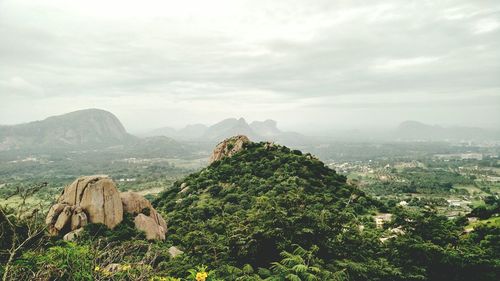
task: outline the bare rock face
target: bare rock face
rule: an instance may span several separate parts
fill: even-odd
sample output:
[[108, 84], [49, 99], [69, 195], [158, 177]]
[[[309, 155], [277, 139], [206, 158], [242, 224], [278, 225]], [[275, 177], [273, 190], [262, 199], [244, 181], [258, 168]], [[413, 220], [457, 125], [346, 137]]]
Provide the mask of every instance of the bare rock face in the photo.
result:
[[79, 228], [83, 227], [88, 224], [88, 219], [86, 214], [81, 207], [76, 207], [73, 211], [72, 217], [71, 220], [71, 230], [79, 229]]
[[250, 142], [249, 138], [243, 135], [239, 135], [227, 139], [218, 144], [214, 150], [209, 160], [209, 164], [222, 159], [225, 157], [230, 157], [240, 151], [243, 150], [245, 145]]
[[45, 224], [50, 225], [55, 224], [55, 223], [57, 220], [59, 215], [63, 210], [65, 208], [66, 204], [62, 204], [56, 203], [58, 204], [55, 204], [50, 208], [46, 218]]
[[46, 222], [49, 226], [49, 232], [53, 235], [63, 234], [80, 228], [84, 226], [88, 223], [102, 223], [112, 229], [121, 222], [123, 218], [123, 207], [121, 202], [120, 195], [114, 183], [109, 177], [97, 175], [95, 176], [87, 176], [79, 178], [66, 187], [58, 199], [56, 204], [52, 206], [46, 218]]
[[63, 236], [63, 240], [70, 241], [72, 241], [82, 233], [84, 229], [83, 228], [79, 228], [77, 229], [72, 231], [68, 233]]
[[[134, 221], [137, 229], [145, 232], [148, 239], [159, 239], [164, 240], [167, 229], [167, 225], [165, 221], [162, 217], [153, 207], [150, 202], [138, 193], [130, 192], [121, 193], [121, 198], [125, 212], [129, 213], [135, 216], [135, 220]], [[138, 218], [140, 214], [148, 217], [148, 219], [142, 218]], [[152, 225], [153, 222], [156, 225]]]
[[[65, 188], [55, 204], [51, 207], [47, 215], [46, 222], [50, 235], [66, 234], [64, 239], [74, 239], [83, 229], [83, 227], [89, 223], [101, 223], [112, 229], [120, 223], [123, 219], [124, 212], [130, 213], [135, 216], [135, 224], [139, 230], [145, 231], [148, 239], [165, 239], [165, 235], [167, 231], [167, 225], [165, 221], [158, 212], [154, 209], [149, 201], [139, 194], [131, 192], [120, 193], [117, 189], [114, 183], [108, 176], [87, 176], [79, 178]], [[139, 215], [142, 215], [138, 220]]]
[[123, 209], [119, 193], [114, 183], [109, 177], [96, 175], [98, 176], [88, 176], [79, 178], [65, 188], [58, 200], [59, 203], [66, 204], [72, 206], [79, 206], [87, 215], [89, 223], [102, 223], [111, 228], [113, 228], [123, 220]]
[[141, 213], [136, 216], [134, 220], [135, 226], [138, 230], [144, 231], [148, 240], [164, 240], [165, 238], [165, 232], [163, 228], [159, 225], [158, 225], [154, 219], [149, 216], [147, 216]]
[[144, 211], [149, 212], [149, 210], [153, 209], [153, 208], [150, 202], [141, 195], [137, 193], [133, 192], [124, 192], [120, 194], [120, 195], [123, 207], [125, 212], [127, 212], [131, 214], [136, 214], [141, 213]]
[[63, 210], [59, 215], [54, 225], [54, 228], [58, 231], [62, 230], [67, 223], [71, 220], [72, 210], [71, 211], [71, 206], [65, 206]]

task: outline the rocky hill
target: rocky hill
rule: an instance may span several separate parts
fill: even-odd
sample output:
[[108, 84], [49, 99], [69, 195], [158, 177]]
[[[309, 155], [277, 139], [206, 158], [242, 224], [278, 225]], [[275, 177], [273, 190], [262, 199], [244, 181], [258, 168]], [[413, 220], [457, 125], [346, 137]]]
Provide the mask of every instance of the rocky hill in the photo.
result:
[[[486, 224], [475, 224], [473, 231], [463, 231], [468, 224], [467, 217], [460, 216], [454, 219], [438, 214], [432, 206], [409, 206], [372, 199], [357, 188], [355, 179], [350, 182], [313, 156], [269, 142], [252, 143], [246, 136], [236, 136], [221, 142], [215, 149], [209, 166], [178, 181], [164, 190], [152, 203], [138, 194], [128, 192], [120, 193], [111, 179], [103, 176], [81, 177], [66, 187], [43, 221], [39, 219], [40, 211], [0, 207], [0, 272], [5, 280], [191, 280], [205, 281], [226, 280], [330, 280], [369, 281], [378, 280], [481, 281], [498, 280], [498, 243], [500, 235], [498, 225], [491, 220]], [[50, 235], [63, 236], [70, 241], [61, 241], [44, 233], [47, 224]], [[381, 216], [391, 221], [378, 222]]]
[[96, 175], [77, 178], [74, 182], [67, 186], [59, 197], [56, 204], [51, 207], [47, 215], [45, 223], [47, 224], [49, 233], [54, 236], [59, 235], [64, 235], [64, 240], [72, 240], [83, 232], [85, 227], [89, 224], [102, 224], [111, 229], [123, 222], [125, 212], [134, 216], [134, 224], [137, 229], [144, 232], [147, 239], [152, 240], [156, 239], [164, 240], [167, 229], [167, 224], [160, 214], [153, 208], [149, 201], [137, 193], [131, 192], [120, 193], [116, 187], [115, 183], [107, 176]]
[[0, 151], [4, 150], [38, 148], [64, 148], [106, 146], [128, 143], [136, 139], [128, 133], [116, 116], [107, 111], [96, 109], [85, 109], [57, 116], [50, 117], [41, 121], [37, 121], [11, 126], [0, 126]]
[[233, 118], [229, 118], [215, 124], [209, 127], [205, 132], [202, 137], [203, 139], [210, 140], [222, 140], [230, 137], [236, 135], [246, 135], [251, 138], [255, 139], [258, 136], [251, 128], [244, 118], [238, 118], [240, 119]]
[[270, 136], [276, 136], [282, 134], [282, 132], [278, 129], [276, 120], [267, 119], [269, 120], [261, 121], [255, 121], [251, 123], [250, 122], [250, 126], [254, 132], [255, 132], [261, 136], [267, 137]]
[[237, 136], [221, 142], [216, 148], [212, 156], [212, 163], [206, 168], [176, 183], [161, 195], [154, 204], [160, 210], [168, 216], [169, 232], [168, 241], [189, 253], [195, 253], [205, 261], [214, 261], [213, 251], [217, 251], [217, 256], [231, 264], [243, 260], [253, 266], [263, 266], [279, 258], [280, 251], [284, 250], [286, 245], [300, 244], [309, 247], [313, 245], [319, 245], [325, 254], [331, 250], [326, 242], [329, 237], [335, 237], [341, 230], [341, 226], [353, 218], [346, 213], [362, 213], [372, 207], [370, 201], [356, 188], [346, 184], [346, 178], [340, 175], [313, 156], [292, 150], [284, 146], [266, 142], [258, 143], [250, 142], [246, 136]]
[[232, 136], [239, 135], [243, 135], [247, 136], [251, 139], [258, 141], [275, 141], [283, 144], [290, 145], [305, 144], [310, 143], [312, 139], [295, 132], [284, 132], [279, 129], [276, 120], [254, 121], [249, 124], [244, 118], [228, 118], [210, 126], [199, 124], [189, 125], [184, 128], [178, 130], [168, 127], [161, 128], [148, 132], [143, 136], [167, 136], [175, 139], [202, 142], [217, 143]]

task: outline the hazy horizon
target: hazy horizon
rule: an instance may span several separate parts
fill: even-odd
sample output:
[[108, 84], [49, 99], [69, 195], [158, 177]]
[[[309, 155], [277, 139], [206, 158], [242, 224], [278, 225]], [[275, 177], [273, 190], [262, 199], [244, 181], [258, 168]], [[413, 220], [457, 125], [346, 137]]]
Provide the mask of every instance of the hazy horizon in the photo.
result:
[[103, 108], [117, 115], [129, 132], [136, 133], [167, 126], [178, 128], [194, 123], [213, 124], [223, 119], [244, 117], [248, 121], [274, 119], [283, 130], [313, 133], [332, 130], [361, 130], [391, 128], [406, 120], [414, 120], [432, 125], [451, 126], [473, 126], [494, 129], [500, 129], [500, 2], [496, 1], [383, 1], [213, 1], [98, 1], [72, 2], [60, 0], [2, 0], [0, 7], [0, 124], [19, 124], [86, 108]]

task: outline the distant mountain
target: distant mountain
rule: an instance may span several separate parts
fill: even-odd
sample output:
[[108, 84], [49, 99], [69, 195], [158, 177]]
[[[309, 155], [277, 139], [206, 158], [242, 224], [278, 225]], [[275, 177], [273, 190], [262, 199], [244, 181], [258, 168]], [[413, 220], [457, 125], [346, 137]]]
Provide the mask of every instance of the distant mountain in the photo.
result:
[[255, 133], [243, 117], [238, 119], [234, 118], [229, 118], [215, 124], [209, 127], [203, 135], [202, 138], [206, 140], [212, 140], [219, 141], [235, 135], [245, 135], [251, 139], [256, 139], [260, 137], [258, 134]]
[[474, 127], [443, 127], [436, 125], [430, 125], [416, 121], [405, 121], [400, 124], [396, 130], [395, 135], [396, 138], [408, 140], [476, 140], [499, 139], [499, 136], [495, 132], [480, 128]]
[[136, 138], [127, 133], [125, 129], [117, 117], [108, 111], [97, 109], [85, 109], [57, 116], [53, 116], [40, 121], [36, 121], [23, 124], [8, 126], [0, 126], [0, 151], [5, 150], [39, 148], [47, 148], [52, 149], [82, 147], [107, 146], [122, 144], [135, 141]]
[[255, 132], [260, 135], [265, 137], [270, 136], [276, 136], [282, 134], [282, 133], [277, 127], [277, 122], [274, 120], [267, 119], [269, 120], [261, 121], [255, 121], [250, 124], [250, 126], [254, 132]]
[[170, 127], [165, 127], [159, 128], [143, 134], [140, 136], [147, 137], [160, 136], [164, 136], [181, 140], [192, 140], [196, 139], [201, 138], [208, 128], [208, 126], [201, 124], [192, 124], [178, 130]]
[[208, 127], [208, 126], [201, 124], [191, 124], [193, 125], [188, 125], [185, 127], [177, 131], [177, 133], [181, 138], [188, 139], [193, 139], [201, 137], [207, 131]]
[[145, 133], [139, 134], [139, 136], [144, 137], [164, 136], [170, 137], [174, 137], [176, 136], [178, 132], [176, 129], [169, 127], [161, 127]]
[[255, 121], [249, 124], [244, 118], [228, 118], [208, 127], [200, 124], [189, 125], [182, 129], [178, 130], [168, 127], [157, 129], [143, 135], [146, 136], [167, 136], [175, 139], [196, 141], [213, 142], [219, 142], [222, 140], [235, 135], [244, 135], [255, 141], [275, 141], [289, 145], [304, 144], [310, 142], [310, 138], [295, 132], [284, 132], [278, 129], [276, 120]]
[[181, 157], [190, 157], [196, 149], [185, 144], [177, 141], [171, 138], [163, 136], [155, 136], [153, 137], [148, 137], [139, 139], [124, 146], [119, 148], [122, 152], [126, 153], [130, 157], [145, 157], [150, 158]]

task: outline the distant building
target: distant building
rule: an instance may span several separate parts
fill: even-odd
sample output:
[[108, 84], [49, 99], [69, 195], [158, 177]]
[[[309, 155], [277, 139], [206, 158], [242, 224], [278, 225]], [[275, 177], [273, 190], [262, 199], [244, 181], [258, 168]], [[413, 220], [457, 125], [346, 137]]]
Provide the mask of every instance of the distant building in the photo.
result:
[[487, 179], [487, 181], [494, 182], [500, 182], [500, 177], [492, 176], [488, 176]]
[[433, 157], [442, 160], [453, 160], [451, 159], [458, 160], [458, 159], [465, 160], [482, 160], [483, 158], [483, 154], [479, 153], [462, 153], [458, 154], [437, 154]]
[[483, 159], [483, 155], [480, 153], [465, 153], [461, 154], [461, 159], [464, 160], [481, 160]]

